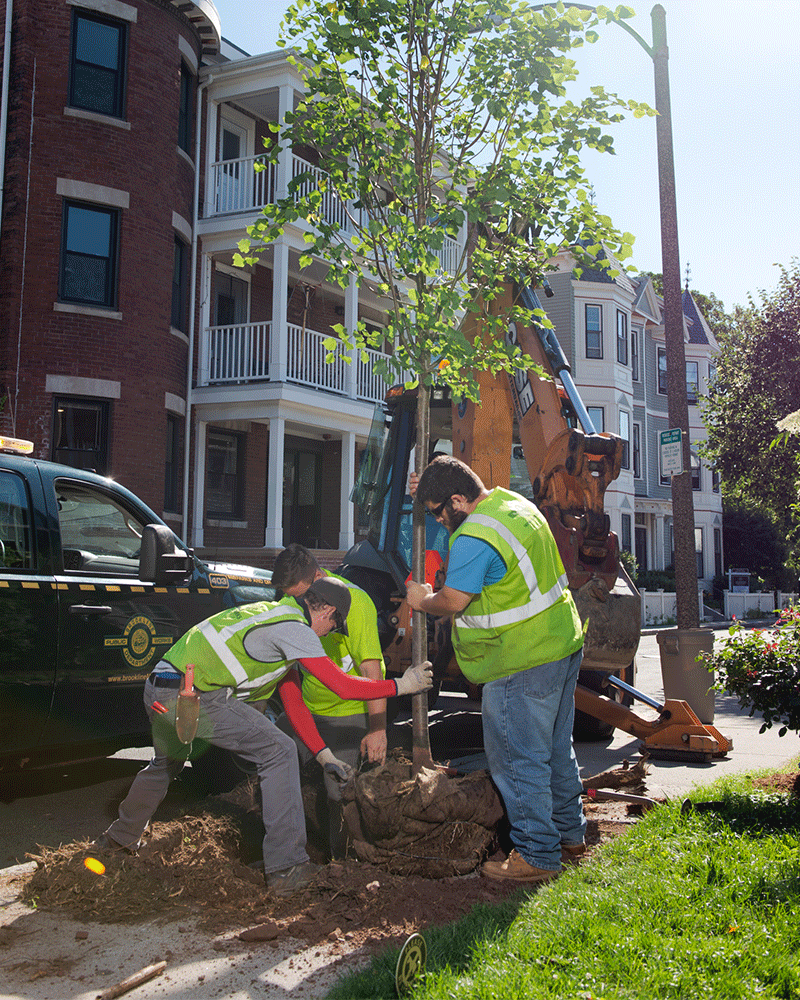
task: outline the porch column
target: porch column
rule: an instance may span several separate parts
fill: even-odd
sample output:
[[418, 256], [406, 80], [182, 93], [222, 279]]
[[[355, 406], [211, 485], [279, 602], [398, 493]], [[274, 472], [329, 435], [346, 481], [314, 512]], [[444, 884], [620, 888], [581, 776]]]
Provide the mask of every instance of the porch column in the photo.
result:
[[265, 539], [264, 544], [266, 548], [283, 548], [283, 529], [282, 525], [283, 509], [283, 477], [285, 422], [284, 418], [271, 418], [269, 425], [269, 443], [266, 490], [266, 510]]
[[[288, 196], [288, 187], [292, 174], [292, 160], [293, 154], [291, 148], [284, 147], [279, 151], [276, 169], [276, 193], [278, 200]], [[283, 127], [285, 123], [286, 115], [294, 111], [294, 90], [292, 86], [285, 84], [279, 88], [278, 121]]]
[[190, 547], [198, 548], [204, 546], [204, 509], [206, 438], [207, 423], [198, 419], [195, 431], [194, 478], [194, 490], [191, 538], [187, 540]]
[[202, 217], [209, 218], [216, 214], [218, 197], [218, 175], [212, 166], [218, 161], [218, 137], [219, 101], [209, 99], [207, 103], [206, 152], [206, 182], [204, 186], [205, 193]]
[[340, 521], [339, 548], [346, 551], [354, 545], [355, 541], [353, 505], [350, 501], [350, 495], [355, 479], [355, 433], [345, 431], [342, 435], [341, 460], [340, 504]]
[[288, 327], [287, 320], [289, 265], [289, 247], [285, 237], [280, 237], [273, 244], [273, 274], [272, 319], [269, 349], [269, 378], [271, 382], [285, 382], [287, 378], [288, 356]]
[[198, 363], [198, 386], [207, 386], [210, 382], [210, 367], [211, 363], [210, 354], [210, 339], [208, 331], [212, 324], [211, 317], [211, 294], [213, 261], [209, 253], [203, 253], [201, 258], [200, 281], [200, 329]]
[[653, 568], [660, 570], [665, 569], [666, 560], [665, 519], [663, 515], [653, 515], [653, 522], [654, 526], [653, 537]]
[[[352, 335], [356, 328], [358, 320], [358, 288], [354, 277], [345, 291], [344, 318], [344, 326], [348, 333]], [[348, 397], [357, 399], [358, 387], [358, 371], [362, 363], [359, 349], [351, 350], [351, 363], [345, 366], [345, 390]]]

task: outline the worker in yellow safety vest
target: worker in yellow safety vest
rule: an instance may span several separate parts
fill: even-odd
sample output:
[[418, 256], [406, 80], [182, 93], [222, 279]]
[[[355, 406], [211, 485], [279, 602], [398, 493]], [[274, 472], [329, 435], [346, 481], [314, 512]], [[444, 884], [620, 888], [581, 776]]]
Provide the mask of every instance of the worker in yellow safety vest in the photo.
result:
[[497, 487], [490, 491], [469, 467], [451, 456], [437, 456], [410, 486], [427, 511], [450, 531], [450, 547], [445, 585], [435, 594], [429, 584], [409, 583], [407, 592], [409, 606], [438, 616], [453, 615], [453, 647], [461, 670], [471, 682], [483, 684], [482, 713], [484, 744], [491, 775], [501, 794], [510, 822], [514, 849], [505, 861], [486, 861], [481, 870], [487, 877], [524, 883], [548, 881], [558, 875], [564, 862], [574, 862], [584, 851], [585, 820], [581, 803], [582, 786], [572, 743], [575, 687], [582, 657], [583, 630], [553, 535], [538, 507], [517, 493]]

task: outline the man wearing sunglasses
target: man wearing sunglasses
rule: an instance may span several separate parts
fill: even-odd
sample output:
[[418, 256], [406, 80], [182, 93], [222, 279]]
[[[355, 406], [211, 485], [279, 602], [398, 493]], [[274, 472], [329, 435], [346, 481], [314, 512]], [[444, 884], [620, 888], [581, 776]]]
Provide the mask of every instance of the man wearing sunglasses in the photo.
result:
[[[292, 543], [277, 555], [272, 571], [272, 583], [286, 595], [300, 601], [312, 586], [325, 581], [335, 581], [347, 588], [351, 601], [346, 617], [346, 628], [329, 633], [321, 641], [326, 654], [345, 674], [380, 681], [386, 676], [377, 625], [377, 611], [370, 597], [353, 583], [321, 568], [311, 552], [300, 544]], [[302, 694], [321, 736], [337, 757], [355, 769], [361, 760], [377, 764], [385, 761], [387, 748], [385, 699], [366, 701], [339, 697], [313, 674], [306, 674], [303, 679]], [[330, 851], [333, 858], [344, 858], [347, 848], [347, 839], [341, 813], [341, 786], [331, 775], [325, 775], [325, 787]], [[310, 755], [302, 741], [296, 739], [302, 765], [306, 763]], [[276, 724], [285, 731], [291, 733], [290, 721], [283, 715]]]
[[504, 862], [486, 861], [481, 870], [487, 877], [524, 883], [543, 882], [558, 876], [564, 862], [574, 861], [582, 854], [586, 822], [582, 811], [582, 786], [572, 744], [575, 687], [582, 656], [583, 630], [555, 541], [539, 508], [520, 495], [500, 487], [489, 490], [469, 467], [451, 456], [438, 456], [425, 469], [417, 482], [413, 476], [409, 487], [430, 514], [447, 528], [451, 535], [447, 574], [443, 587], [435, 594], [429, 584], [409, 582], [406, 595], [411, 609], [439, 616], [453, 615], [453, 646], [461, 671], [470, 682], [483, 685], [482, 706], [484, 745], [492, 777], [504, 800], [515, 848]]
[[315, 878], [318, 868], [309, 861], [297, 752], [294, 741], [253, 705], [278, 694], [297, 734], [331, 779], [344, 782], [353, 774], [351, 768], [331, 751], [319, 734], [301, 695], [301, 672], [312, 674], [343, 698], [378, 699], [425, 690], [431, 686], [430, 663], [409, 670], [396, 681], [347, 676], [326, 655], [319, 639], [345, 623], [350, 607], [350, 591], [340, 581], [324, 579], [309, 589], [299, 603], [291, 600], [250, 604], [223, 611], [193, 627], [169, 649], [145, 682], [144, 703], [153, 727], [154, 757], [136, 777], [115, 821], [95, 843], [98, 848], [136, 853], [145, 828], [167, 792], [170, 781], [182, 770], [191, 749], [179, 740], [175, 722], [179, 690], [189, 663], [194, 665], [194, 685], [200, 698], [196, 738], [241, 755], [256, 766], [260, 783], [264, 829], [263, 854], [266, 885], [278, 895], [290, 895]]

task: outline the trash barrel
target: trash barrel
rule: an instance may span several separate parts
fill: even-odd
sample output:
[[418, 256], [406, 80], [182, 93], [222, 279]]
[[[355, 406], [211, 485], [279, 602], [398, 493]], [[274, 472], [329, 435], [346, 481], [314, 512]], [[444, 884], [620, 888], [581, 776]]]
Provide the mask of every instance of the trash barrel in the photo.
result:
[[707, 669], [704, 663], [694, 662], [699, 654], [713, 652], [714, 634], [710, 629], [674, 629], [657, 633], [657, 641], [659, 646], [665, 699], [681, 700], [686, 701], [702, 723], [711, 724], [714, 720], [715, 691], [709, 690], [714, 682], [713, 671]]

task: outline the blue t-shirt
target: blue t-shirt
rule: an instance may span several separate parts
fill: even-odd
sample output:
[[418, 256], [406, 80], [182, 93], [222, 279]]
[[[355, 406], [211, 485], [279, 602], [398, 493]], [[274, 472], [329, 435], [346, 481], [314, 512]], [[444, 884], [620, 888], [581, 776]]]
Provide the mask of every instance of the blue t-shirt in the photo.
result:
[[479, 594], [485, 586], [498, 582], [505, 575], [507, 568], [500, 554], [485, 540], [462, 534], [455, 541], [450, 549], [446, 579], [446, 586], [466, 593]]

